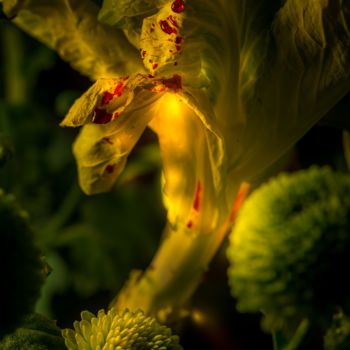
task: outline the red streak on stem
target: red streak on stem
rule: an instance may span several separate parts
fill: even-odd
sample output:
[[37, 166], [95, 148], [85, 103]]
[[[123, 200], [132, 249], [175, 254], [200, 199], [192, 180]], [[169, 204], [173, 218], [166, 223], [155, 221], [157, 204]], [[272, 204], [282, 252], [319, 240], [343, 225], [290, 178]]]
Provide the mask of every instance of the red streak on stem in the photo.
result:
[[200, 201], [201, 185], [200, 181], [197, 182], [197, 187], [196, 189], [194, 203], [193, 201], [193, 206], [194, 210], [199, 211]]
[[246, 196], [249, 190], [249, 187], [245, 187], [245, 186], [241, 188], [237, 196], [230, 216], [230, 221], [232, 222], [236, 219], [238, 212], [241, 207]]

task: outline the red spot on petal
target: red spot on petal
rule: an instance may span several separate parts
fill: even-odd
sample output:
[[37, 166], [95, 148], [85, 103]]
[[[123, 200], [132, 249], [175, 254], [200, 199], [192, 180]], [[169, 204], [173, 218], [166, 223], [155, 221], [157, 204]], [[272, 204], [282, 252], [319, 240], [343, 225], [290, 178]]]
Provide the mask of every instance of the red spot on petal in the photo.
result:
[[193, 206], [194, 210], [198, 211], [199, 209], [200, 204], [200, 200], [201, 186], [200, 181], [198, 181], [197, 184], [197, 186], [195, 194], [195, 198], [193, 204]]
[[114, 172], [114, 166], [112, 165], [107, 165], [105, 170], [110, 174]]
[[177, 51], [179, 51], [183, 48], [179, 45], [174, 46], [176, 47]]
[[154, 78], [154, 76], [150, 74], [148, 74], [148, 77], [152, 79]]
[[98, 124], [104, 124], [110, 122], [113, 116], [113, 114], [107, 112], [106, 110], [96, 107], [94, 110], [94, 115], [92, 121], [93, 123]]
[[176, 22], [172, 16], [170, 16], [167, 18], [174, 27], [178, 28], [178, 26]]
[[182, 77], [176, 74], [171, 78], [169, 79], [163, 79], [162, 82], [165, 86], [166, 87], [172, 89], [181, 89], [182, 87]]
[[169, 23], [165, 20], [161, 20], [159, 23], [161, 28], [165, 33], [169, 34], [173, 33], [173, 28], [170, 27]]
[[155, 69], [158, 67], [158, 64], [154, 64], [152, 68]]
[[172, 51], [174, 50], [169, 50], [170, 53], [174, 52]]
[[178, 64], [178, 62], [174, 62], [174, 66], [177, 66]]
[[182, 37], [177, 36], [175, 40], [176, 45], [177, 44], [180, 44], [184, 41]]
[[[102, 95], [102, 99], [101, 104], [102, 105], [108, 104], [110, 100], [112, 100], [114, 96], [119, 95], [117, 96], [121, 96], [122, 92], [124, 88], [124, 85], [121, 81], [116, 87], [113, 93], [112, 93], [108, 91], [104, 91]], [[128, 77], [125, 77], [121, 79], [124, 80], [128, 79]]]
[[108, 138], [106, 137], [102, 139], [104, 140], [104, 141], [112, 145], [113, 145], [113, 142]]
[[108, 92], [110, 91], [104, 91], [102, 95], [102, 99], [101, 104], [104, 105], [108, 103], [109, 101], [113, 99], [114, 95], [115, 94]]
[[193, 224], [192, 220], [189, 220], [186, 226], [188, 227], [186, 228], [192, 228]]
[[142, 57], [144, 58], [146, 54], [146, 51], [144, 49], [142, 52]]
[[149, 62], [152, 63], [154, 61], [150, 59]]
[[125, 86], [124, 85], [124, 84], [120, 82], [116, 87], [113, 94], [116, 95], [121, 96], [122, 92], [123, 91]]
[[176, 0], [172, 3], [171, 8], [174, 12], [179, 13], [183, 11], [184, 11], [185, 8], [183, 0]]
[[154, 30], [154, 28], [150, 28], [150, 32], [153, 32]]

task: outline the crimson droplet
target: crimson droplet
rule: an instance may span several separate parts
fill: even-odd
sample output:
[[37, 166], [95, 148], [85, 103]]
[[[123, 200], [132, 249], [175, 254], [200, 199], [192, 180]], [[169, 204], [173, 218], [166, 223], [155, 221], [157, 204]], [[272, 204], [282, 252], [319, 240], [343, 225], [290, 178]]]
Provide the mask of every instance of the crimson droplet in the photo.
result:
[[107, 165], [106, 167], [106, 171], [110, 174], [114, 172], [114, 166], [112, 165]]
[[183, 11], [184, 11], [185, 8], [183, 0], [175, 0], [172, 4], [171, 8], [174, 12], [179, 13]]
[[161, 28], [165, 33], [169, 34], [173, 33], [173, 28], [170, 27], [169, 23], [165, 20], [161, 20], [159, 23]]
[[107, 91], [104, 91], [102, 96], [102, 100], [101, 104], [104, 105], [108, 103], [109, 101], [113, 99], [114, 96], [115, 95]]
[[182, 87], [182, 79], [180, 75], [174, 74], [172, 78], [168, 79], [165, 79], [162, 81], [165, 87], [172, 89], [181, 89]]
[[174, 27], [178, 28], [178, 26], [176, 22], [172, 16], [171, 15], [167, 18]]
[[92, 120], [93, 123], [98, 124], [105, 124], [111, 121], [113, 114], [109, 113], [104, 109], [101, 109], [97, 107], [94, 110], [94, 116]]

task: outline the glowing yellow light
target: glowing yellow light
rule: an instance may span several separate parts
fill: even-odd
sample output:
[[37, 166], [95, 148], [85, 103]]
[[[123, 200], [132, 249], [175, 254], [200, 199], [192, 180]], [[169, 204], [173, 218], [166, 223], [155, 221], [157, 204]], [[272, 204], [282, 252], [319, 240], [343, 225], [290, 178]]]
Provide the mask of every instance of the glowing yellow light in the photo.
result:
[[206, 321], [206, 319], [205, 315], [201, 312], [197, 310], [194, 310], [192, 313], [192, 318], [194, 322], [195, 323], [199, 325], [203, 325]]
[[168, 113], [173, 116], [179, 115], [184, 112], [183, 109], [184, 104], [181, 100], [181, 98], [179, 95], [172, 93], [165, 93], [161, 100], [162, 106], [166, 113]]

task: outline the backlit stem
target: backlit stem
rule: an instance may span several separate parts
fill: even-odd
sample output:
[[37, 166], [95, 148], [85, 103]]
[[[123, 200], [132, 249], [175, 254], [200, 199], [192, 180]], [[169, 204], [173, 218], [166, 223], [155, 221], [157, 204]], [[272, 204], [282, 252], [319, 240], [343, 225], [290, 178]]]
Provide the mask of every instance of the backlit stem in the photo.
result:
[[131, 278], [118, 295], [112, 302], [110, 306], [115, 306], [121, 310], [125, 308], [132, 310], [141, 309], [147, 314], [157, 317], [161, 322], [165, 322], [170, 313], [177, 309], [181, 308], [186, 301], [190, 298], [200, 282], [203, 274], [207, 269], [209, 264], [231, 226], [234, 216], [244, 197], [248, 189], [246, 184], [241, 189], [234, 206], [233, 211], [230, 216], [222, 227], [210, 233], [202, 234], [199, 232], [189, 233], [189, 230], [184, 227], [181, 229], [175, 230], [169, 226], [165, 228], [164, 239], [159, 249], [147, 270], [141, 276], [141, 272], [136, 272], [132, 273]]

